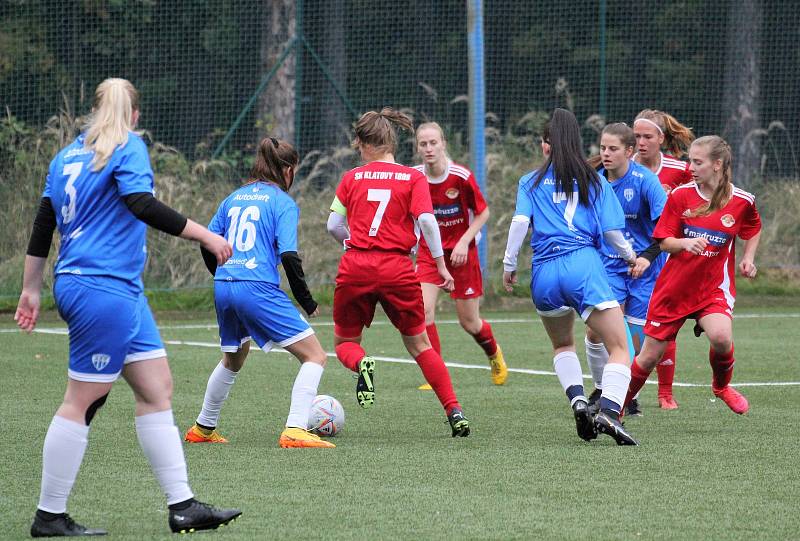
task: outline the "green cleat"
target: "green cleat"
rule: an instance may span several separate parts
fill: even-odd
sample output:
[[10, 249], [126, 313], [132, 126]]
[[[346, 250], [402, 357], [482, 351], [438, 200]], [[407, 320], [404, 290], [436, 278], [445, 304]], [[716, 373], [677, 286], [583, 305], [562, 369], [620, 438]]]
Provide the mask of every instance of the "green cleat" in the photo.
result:
[[453, 438], [458, 437], [467, 437], [470, 433], [470, 425], [468, 420], [459, 408], [453, 408], [448, 416], [448, 421], [451, 427]]
[[369, 356], [365, 356], [358, 364], [358, 377], [356, 389], [356, 396], [358, 403], [362, 408], [366, 409], [370, 407], [374, 404], [375, 395], [374, 388], [374, 378], [375, 360]]

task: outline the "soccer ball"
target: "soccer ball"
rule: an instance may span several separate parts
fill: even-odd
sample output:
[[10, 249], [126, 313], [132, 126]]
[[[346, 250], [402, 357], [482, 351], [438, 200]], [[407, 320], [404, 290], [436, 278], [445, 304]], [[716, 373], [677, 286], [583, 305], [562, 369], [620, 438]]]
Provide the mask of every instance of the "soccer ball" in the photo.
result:
[[320, 436], [333, 436], [340, 432], [344, 425], [345, 421], [345, 416], [343, 408], [338, 400], [328, 395], [317, 395], [313, 401], [311, 407], [308, 430]]

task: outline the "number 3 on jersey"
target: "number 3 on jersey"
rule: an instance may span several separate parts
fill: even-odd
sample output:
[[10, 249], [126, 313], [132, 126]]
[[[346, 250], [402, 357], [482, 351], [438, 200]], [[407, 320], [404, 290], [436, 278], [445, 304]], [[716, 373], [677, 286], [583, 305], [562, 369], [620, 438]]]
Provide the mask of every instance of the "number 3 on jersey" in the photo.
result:
[[373, 237], [377, 236], [384, 214], [391, 197], [391, 189], [368, 189], [367, 201], [374, 201], [379, 203], [374, 217], [369, 230], [369, 236]]
[[67, 175], [68, 179], [64, 189], [66, 194], [66, 202], [61, 208], [61, 213], [64, 224], [68, 224], [75, 218], [76, 208], [77, 189], [75, 188], [74, 184], [81, 172], [83, 164], [81, 161], [76, 163], [66, 164], [63, 169], [63, 175]]

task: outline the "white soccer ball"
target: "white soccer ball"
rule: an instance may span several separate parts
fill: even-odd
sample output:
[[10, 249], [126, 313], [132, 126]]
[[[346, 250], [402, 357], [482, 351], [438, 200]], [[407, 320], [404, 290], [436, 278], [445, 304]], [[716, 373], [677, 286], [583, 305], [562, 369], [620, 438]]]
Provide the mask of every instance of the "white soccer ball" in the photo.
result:
[[320, 436], [333, 436], [342, 430], [345, 422], [345, 416], [343, 408], [339, 401], [332, 396], [324, 395], [317, 395], [313, 401], [311, 407], [308, 430]]

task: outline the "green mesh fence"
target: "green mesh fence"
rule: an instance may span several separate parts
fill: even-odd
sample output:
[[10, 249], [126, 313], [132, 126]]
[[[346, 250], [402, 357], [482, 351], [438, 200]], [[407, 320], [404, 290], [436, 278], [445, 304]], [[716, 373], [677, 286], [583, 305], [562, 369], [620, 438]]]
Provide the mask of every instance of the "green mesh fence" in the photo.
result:
[[[258, 138], [267, 133], [295, 140], [305, 156], [304, 178], [315, 179], [303, 210], [303, 231], [322, 225], [328, 188], [356, 158], [347, 149], [350, 125], [359, 112], [387, 105], [410, 110], [418, 120], [435, 119], [446, 127], [455, 159], [467, 161], [468, 68], [466, 0], [419, 1], [333, 0], [325, 1], [256, 0], [173, 2], [150, 0], [7, 0], [0, 2], [0, 101], [4, 114], [0, 152], [1, 190], [19, 192], [12, 183], [35, 185], [30, 202], [4, 210], [3, 220], [14, 214], [23, 233], [0, 232], [0, 261], [15, 270], [0, 271], [0, 294], [16, 292], [28, 223], [43, 176], [42, 166], [22, 168], [19, 156], [49, 147], [24, 143], [21, 137], [37, 138], [54, 115], [78, 116], [88, 112], [94, 87], [108, 75], [129, 78], [142, 96], [140, 127], [154, 140], [177, 150], [180, 156], [162, 148], [154, 159], [162, 183], [183, 184], [195, 195], [182, 209], [204, 222], [217, 202], [202, 193], [224, 193], [246, 168]], [[569, 107], [584, 124], [587, 147], [594, 142], [604, 121], [631, 121], [639, 110], [652, 107], [668, 111], [699, 134], [719, 133], [728, 138], [737, 154], [741, 184], [756, 178], [795, 179], [800, 173], [795, 150], [800, 137], [800, 5], [795, 2], [668, 0], [631, 3], [617, 0], [561, 2], [516, 2], [484, 0], [487, 133], [490, 154], [488, 183], [495, 207], [512, 204], [499, 198], [512, 197], [502, 185], [532, 166], [537, 158], [531, 140], [543, 115], [555, 106]], [[188, 277], [149, 264], [149, 285], [168, 287], [208, 284], [199, 267]], [[318, 259], [319, 281], [331, 280], [330, 258]], [[413, 162], [410, 144], [400, 151], [400, 160]], [[215, 171], [213, 156], [232, 166]], [[211, 192], [203, 191], [202, 182], [220, 183]], [[315, 251], [316, 233], [304, 233]], [[55, 127], [64, 131], [64, 118]]]

